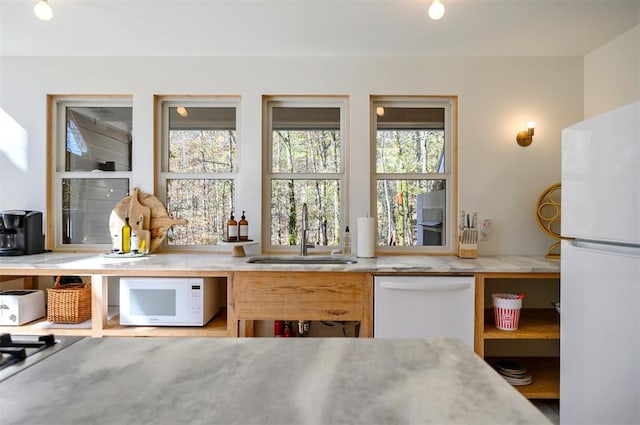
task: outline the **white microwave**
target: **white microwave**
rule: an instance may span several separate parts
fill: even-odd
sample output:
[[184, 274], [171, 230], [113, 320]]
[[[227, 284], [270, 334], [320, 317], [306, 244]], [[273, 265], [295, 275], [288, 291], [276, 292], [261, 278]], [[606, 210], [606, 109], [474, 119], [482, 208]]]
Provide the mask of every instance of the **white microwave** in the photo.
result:
[[121, 278], [119, 288], [120, 310], [120, 325], [187, 326], [205, 326], [219, 311], [220, 287], [214, 279], [210, 278], [139, 278]]

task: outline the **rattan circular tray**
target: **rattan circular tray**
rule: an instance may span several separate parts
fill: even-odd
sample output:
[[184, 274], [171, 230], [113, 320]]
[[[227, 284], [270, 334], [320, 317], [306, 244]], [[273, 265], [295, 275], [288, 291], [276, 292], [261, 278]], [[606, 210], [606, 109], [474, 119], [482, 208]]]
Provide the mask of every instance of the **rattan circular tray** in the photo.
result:
[[536, 221], [541, 230], [549, 236], [557, 241], [549, 248], [546, 254], [546, 258], [559, 258], [560, 254], [559, 249], [560, 245], [561, 219], [561, 182], [550, 186], [542, 193], [538, 199], [536, 209]]

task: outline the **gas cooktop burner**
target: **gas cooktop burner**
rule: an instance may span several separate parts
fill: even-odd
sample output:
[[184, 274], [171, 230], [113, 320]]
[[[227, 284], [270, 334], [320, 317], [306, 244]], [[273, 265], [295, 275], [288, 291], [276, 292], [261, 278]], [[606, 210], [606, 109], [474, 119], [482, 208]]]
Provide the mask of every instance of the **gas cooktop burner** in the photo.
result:
[[36, 363], [76, 342], [83, 337], [57, 337], [52, 334], [44, 335], [13, 335], [6, 333], [0, 334], [0, 381], [5, 379]]

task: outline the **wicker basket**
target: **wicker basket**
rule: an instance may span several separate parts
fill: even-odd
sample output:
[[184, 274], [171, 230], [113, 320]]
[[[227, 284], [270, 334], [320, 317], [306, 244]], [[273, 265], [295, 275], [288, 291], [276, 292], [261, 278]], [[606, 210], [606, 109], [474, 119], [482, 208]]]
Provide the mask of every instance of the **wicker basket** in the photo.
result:
[[61, 282], [61, 276], [57, 276], [53, 287], [47, 290], [48, 298], [47, 320], [52, 323], [71, 324], [75, 324], [83, 322], [87, 320], [91, 317], [91, 286], [84, 278], [83, 283], [62, 285]]

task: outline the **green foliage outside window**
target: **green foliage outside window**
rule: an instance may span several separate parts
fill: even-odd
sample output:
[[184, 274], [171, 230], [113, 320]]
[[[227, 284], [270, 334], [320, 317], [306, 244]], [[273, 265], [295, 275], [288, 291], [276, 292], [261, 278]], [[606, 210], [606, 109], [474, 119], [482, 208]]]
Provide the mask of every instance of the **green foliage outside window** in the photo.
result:
[[190, 174], [194, 177], [167, 178], [166, 183], [166, 206], [170, 216], [188, 219], [188, 226], [176, 226], [167, 239], [168, 245], [212, 245], [224, 239], [224, 229], [230, 213], [234, 210], [235, 188], [233, 179], [214, 178], [216, 173], [229, 173], [234, 171], [237, 145], [235, 130], [203, 129], [189, 129], [185, 130], [170, 130], [169, 135], [168, 168], [171, 173]]
[[440, 130], [378, 130], [377, 134], [376, 165], [376, 173], [438, 173], [442, 162], [444, 151], [444, 131]]
[[186, 218], [189, 222], [188, 226], [176, 226], [171, 237], [167, 242], [172, 245], [212, 245], [223, 239], [223, 230], [228, 218], [229, 213], [233, 210], [234, 185], [232, 180], [220, 179], [175, 179], [167, 181], [167, 209], [172, 217]]
[[236, 154], [236, 130], [171, 130], [169, 138], [169, 158], [168, 171], [175, 173], [203, 173], [230, 172], [234, 171], [234, 161]]
[[308, 223], [309, 237], [311, 241], [320, 245], [338, 245], [340, 232], [340, 191], [339, 180], [309, 180], [289, 179], [287, 180], [272, 180], [271, 193], [271, 244], [276, 245], [297, 245], [300, 241], [301, 235], [299, 226], [302, 203], [307, 203], [309, 219]]
[[393, 174], [399, 177], [391, 179], [381, 178], [377, 180], [376, 195], [376, 205], [378, 229], [377, 242], [379, 246], [413, 246], [418, 244], [418, 232], [422, 230], [418, 225], [418, 196], [429, 192], [446, 189], [444, 180], [424, 178], [430, 174], [443, 173], [445, 139], [443, 130], [405, 129], [377, 130], [376, 172], [380, 174]]
[[274, 246], [299, 245], [301, 236], [301, 210], [304, 202], [308, 205], [308, 241], [320, 245], [339, 245], [341, 222], [341, 192], [340, 181], [343, 172], [340, 124], [340, 109], [335, 107], [276, 107], [274, 113], [273, 128], [271, 142], [271, 164], [270, 243]]

